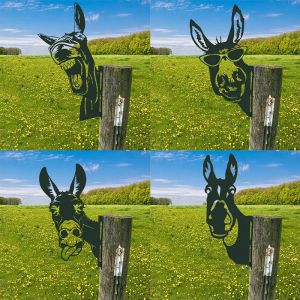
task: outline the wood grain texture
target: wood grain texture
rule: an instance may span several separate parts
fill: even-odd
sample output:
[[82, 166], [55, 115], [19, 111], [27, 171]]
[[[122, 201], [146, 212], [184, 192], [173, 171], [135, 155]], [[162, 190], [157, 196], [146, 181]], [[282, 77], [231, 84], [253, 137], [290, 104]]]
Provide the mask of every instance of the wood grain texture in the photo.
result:
[[265, 299], [270, 300], [276, 299], [275, 298], [276, 280], [278, 268], [280, 247], [281, 232], [282, 226], [282, 218], [277, 216], [253, 216], [253, 223], [252, 246], [252, 268], [250, 269], [249, 288], [248, 300], [261, 300], [266, 298], [263, 298], [264, 286], [264, 266], [265, 260], [266, 250], [269, 245], [274, 248], [274, 257], [272, 273], [269, 285], [270, 285], [268, 297]]
[[271, 130], [271, 142], [267, 149], [268, 150], [275, 149], [276, 145], [276, 139], [280, 105], [281, 90], [282, 80], [282, 67], [278, 66], [254, 65], [253, 80], [253, 97], [252, 101], [253, 109], [252, 113], [253, 113], [250, 123], [250, 135], [249, 150], [264, 150], [264, 143], [263, 145], [264, 138], [264, 124], [265, 112], [267, 100], [270, 95], [275, 98], [275, 105], [274, 109], [273, 122]]
[[[125, 144], [127, 127], [129, 112], [131, 88], [132, 76], [132, 67], [125, 66], [105, 65], [101, 67], [103, 67], [102, 80], [102, 118], [100, 126], [99, 149], [102, 150], [122, 150]], [[116, 100], [120, 96], [125, 98], [123, 117], [123, 120], [120, 135], [120, 143], [116, 146], [114, 139], [114, 116], [115, 112]]]
[[126, 282], [128, 270], [129, 257], [130, 251], [131, 234], [132, 226], [132, 217], [128, 216], [113, 216], [107, 215], [103, 216], [102, 245], [102, 268], [99, 275], [99, 300], [109, 300], [113, 299], [114, 293], [114, 266], [115, 262], [116, 250], [119, 245], [125, 249], [124, 255], [123, 268], [120, 286], [120, 293], [117, 299], [124, 299], [125, 295]]

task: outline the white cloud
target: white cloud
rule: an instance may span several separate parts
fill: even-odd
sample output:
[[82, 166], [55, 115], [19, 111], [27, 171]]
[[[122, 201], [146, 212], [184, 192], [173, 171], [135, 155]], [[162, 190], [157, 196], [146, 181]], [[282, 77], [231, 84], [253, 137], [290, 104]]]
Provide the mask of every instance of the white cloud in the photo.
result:
[[23, 31], [22, 30], [14, 28], [2, 28], [4, 29], [0, 29], [1, 32], [15, 33], [19, 33]]
[[162, 28], [155, 28], [151, 29], [152, 32], [167, 33], [173, 32], [171, 31], [173, 30]]
[[172, 180], [160, 178], [154, 178], [156, 179], [151, 179], [151, 182], [166, 183], [167, 184], [172, 182]]
[[152, 6], [152, 8], [163, 9], [171, 9], [175, 7], [175, 4], [170, 2], [159, 1], [155, 2]]
[[240, 163], [238, 167], [238, 169], [242, 172], [248, 171], [250, 168], [250, 164], [246, 164]]
[[0, 179], [1, 182], [14, 183], [20, 183], [24, 181], [19, 179], [13, 178], [3, 178], [5, 179]]
[[250, 18], [250, 14], [249, 13], [244, 15], [244, 18], [247, 22]]
[[6, 2], [2, 5], [0, 7], [2, 8], [15, 9], [19, 9], [23, 7], [24, 7], [24, 3], [15, 1], [8, 1]]
[[201, 187], [197, 187], [186, 185], [173, 185], [175, 186], [165, 187], [151, 187], [151, 195], [154, 197], [166, 197], [171, 199], [173, 204], [176, 205], [200, 205], [204, 203], [206, 198], [206, 195], [204, 191]]
[[293, 0], [292, 3], [292, 5], [295, 5], [300, 4], [300, 0]]
[[127, 163], [120, 163], [112, 165], [116, 167], [121, 167], [122, 168], [131, 166], [131, 164]]
[[277, 17], [283, 15], [280, 13], [269, 13], [265, 15], [268, 17]]
[[264, 167], [271, 168], [276, 168], [282, 166], [282, 164], [276, 163], [271, 163], [264, 165]]
[[99, 169], [100, 165], [101, 164], [94, 163], [96, 164], [84, 164], [82, 165], [85, 171], [88, 172], [95, 172]]
[[87, 22], [94, 22], [98, 20], [100, 16], [100, 14], [98, 13], [90, 13], [85, 17], [87, 18], [85, 18]]
[[116, 14], [113, 16], [120, 17], [127, 17], [133, 15], [130, 13], [118, 13], [120, 14]]

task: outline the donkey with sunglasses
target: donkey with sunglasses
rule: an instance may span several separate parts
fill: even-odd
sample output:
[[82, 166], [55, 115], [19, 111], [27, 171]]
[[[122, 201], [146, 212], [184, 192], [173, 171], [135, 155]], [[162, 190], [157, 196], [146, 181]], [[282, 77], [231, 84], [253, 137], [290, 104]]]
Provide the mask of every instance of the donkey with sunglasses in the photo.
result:
[[194, 42], [205, 54], [200, 56], [200, 60], [209, 67], [210, 78], [213, 89], [216, 94], [224, 97], [228, 101], [237, 103], [248, 116], [252, 116], [252, 79], [253, 67], [246, 65], [243, 58], [246, 48], [237, 46], [242, 37], [244, 30], [244, 18], [239, 8], [235, 4], [232, 11], [231, 24], [231, 28], [226, 42], [221, 42], [223, 41], [216, 39], [216, 44], [211, 43], [203, 32], [199, 25], [192, 20], [190, 20], [190, 30], [191, 36]]

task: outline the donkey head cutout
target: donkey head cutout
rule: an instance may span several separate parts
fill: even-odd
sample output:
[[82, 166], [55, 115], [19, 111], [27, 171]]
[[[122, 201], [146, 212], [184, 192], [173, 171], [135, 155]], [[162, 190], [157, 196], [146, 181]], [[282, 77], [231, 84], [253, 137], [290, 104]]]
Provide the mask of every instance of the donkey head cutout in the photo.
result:
[[231, 24], [231, 28], [226, 42], [222, 42], [221, 40], [216, 39], [216, 44], [213, 44], [205, 35], [199, 25], [192, 20], [190, 20], [190, 33], [194, 42], [205, 54], [200, 56], [200, 60], [209, 67], [211, 84], [216, 95], [223, 96], [225, 100], [232, 102], [237, 103], [248, 116], [252, 116], [252, 79], [253, 67], [246, 65], [242, 58], [246, 49], [238, 46], [238, 43], [242, 38], [244, 30], [244, 18], [239, 8], [235, 4], [232, 11]]
[[58, 233], [59, 245], [62, 249], [61, 254], [62, 259], [67, 260], [72, 256], [78, 255], [81, 251], [85, 241], [90, 244], [93, 253], [98, 259], [99, 255], [99, 247], [100, 243], [99, 238], [99, 228], [98, 223], [89, 219], [84, 212], [84, 204], [80, 197], [86, 183], [86, 176], [82, 167], [78, 164], [76, 164], [76, 171], [70, 186], [69, 190], [65, 192], [61, 192], [49, 176], [45, 167], [41, 170], [39, 179], [41, 188], [51, 200], [49, 209], [52, 214], [52, 218]]
[[100, 116], [100, 99], [101, 95], [98, 77], [93, 58], [87, 46], [87, 38], [83, 33], [85, 29], [85, 18], [82, 10], [79, 5], [75, 2], [75, 9], [74, 20], [77, 31], [66, 33], [61, 37], [48, 36], [43, 34], [39, 34], [39, 37], [50, 46], [49, 49], [51, 56], [55, 63], [61, 67], [67, 74], [73, 94], [83, 96], [80, 109], [80, 120], [83, 120]]
[[[234, 184], [236, 180], [238, 172], [238, 167], [237, 162], [232, 154], [230, 155], [225, 174], [225, 179], [218, 179], [215, 175], [212, 163], [209, 155], [205, 158], [203, 166], [203, 175], [207, 183], [205, 190], [207, 197], [207, 201], [206, 222], [209, 226], [211, 234], [214, 238], [222, 239], [228, 254], [232, 260], [239, 264], [243, 264], [250, 265], [251, 229], [252, 217], [243, 215], [234, 202], [234, 197], [236, 190]], [[238, 226], [238, 235], [234, 245], [228, 245], [225, 238], [230, 234], [234, 226]]]

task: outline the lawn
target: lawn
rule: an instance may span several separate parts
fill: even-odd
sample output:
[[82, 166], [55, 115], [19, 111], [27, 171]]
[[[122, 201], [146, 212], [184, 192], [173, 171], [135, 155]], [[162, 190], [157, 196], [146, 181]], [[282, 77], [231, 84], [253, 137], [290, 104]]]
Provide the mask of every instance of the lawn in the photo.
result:
[[[247, 299], [248, 277], [248, 268], [233, 263], [227, 256], [221, 241], [211, 238], [205, 220], [205, 207], [160, 207], [126, 206], [87, 206], [86, 213], [95, 220], [99, 214], [124, 214], [133, 216], [133, 231], [127, 290], [127, 299], [229, 299]], [[0, 206], [0, 294], [2, 299], [97, 299], [98, 273], [95, 259], [86, 244], [81, 254], [67, 262], [60, 259], [56, 232], [47, 207], [12, 207]], [[277, 299], [296, 299], [300, 294], [300, 263], [300, 255], [298, 251], [300, 241], [299, 226], [300, 206], [239, 206], [245, 214], [266, 214], [281, 215], [283, 219], [283, 227], [277, 291]]]
[[[0, 149], [18, 150], [37, 149], [56, 149], [98, 149], [99, 127], [99, 118], [79, 122], [79, 110], [81, 97], [72, 95], [66, 74], [54, 63], [50, 57], [28, 57], [0, 56]], [[94, 56], [96, 65], [105, 64], [128, 65], [133, 67], [132, 93], [128, 126], [126, 149], [142, 150], [149, 149], [150, 122], [149, 109], [149, 91], [150, 61], [148, 56], [112, 56]]]
[[[182, 56], [164, 57], [151, 57], [152, 80], [151, 85], [151, 149], [160, 150], [184, 150], [189, 149], [193, 150], [206, 149], [249, 149], [249, 128], [250, 120], [241, 110], [239, 106], [225, 101], [222, 97], [216, 96], [213, 91], [210, 83], [208, 67], [201, 63], [196, 56], [190, 57]], [[256, 64], [279, 65], [283, 66], [283, 82], [277, 141], [277, 148], [282, 150], [300, 149], [300, 75], [299, 71], [300, 61], [300, 56], [289, 56], [261, 55], [259, 56], [246, 56], [244, 61], [250, 65]]]

